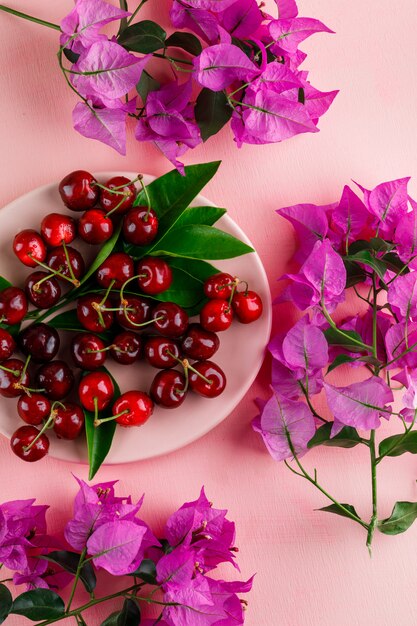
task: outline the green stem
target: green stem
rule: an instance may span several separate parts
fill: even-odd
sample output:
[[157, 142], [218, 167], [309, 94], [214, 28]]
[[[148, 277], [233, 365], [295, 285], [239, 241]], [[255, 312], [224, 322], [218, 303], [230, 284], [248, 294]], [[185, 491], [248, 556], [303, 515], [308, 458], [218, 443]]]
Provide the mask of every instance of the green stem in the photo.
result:
[[377, 481], [376, 464], [377, 466], [376, 458], [375, 435], [375, 430], [372, 430], [370, 434], [370, 443], [371, 469], [372, 491], [372, 514], [370, 522], [368, 528], [368, 532], [366, 542], [370, 555], [371, 553], [371, 548], [374, 532], [377, 525]]
[[142, 7], [148, 0], [142, 0], [138, 6], [133, 12], [132, 15], [128, 18], [127, 22], [127, 26], [129, 26], [138, 13]]
[[66, 614], [68, 614], [70, 610], [72, 602], [73, 601], [76, 589], [79, 579], [84, 562], [85, 557], [87, 553], [87, 549], [85, 548], [84, 548], [80, 556], [74, 580], [67, 606], [66, 610]]
[[154, 52], [152, 55], [153, 56], [157, 58], [160, 58], [165, 59], [171, 62], [178, 63], [180, 63], [188, 65], [193, 65], [193, 62], [185, 59], [181, 59], [174, 57], [168, 56], [164, 54]]
[[347, 334], [337, 326], [331, 317], [326, 308], [322, 299], [321, 305], [322, 311], [324, 316], [331, 327], [344, 337], [348, 339], [350, 343], [356, 344], [362, 348], [367, 350], [373, 353], [373, 346], [368, 345], [362, 342]]
[[4, 5], [0, 5], [0, 10], [11, 14], [24, 19], [28, 20], [55, 30], [61, 31], [60, 25], [43, 20], [27, 14], [8, 7]]
[[301, 381], [298, 381], [303, 394], [305, 397], [308, 406], [314, 417], [321, 420], [322, 422], [327, 423], [328, 421], [317, 413], [312, 404], [308, 393], [305, 387]]

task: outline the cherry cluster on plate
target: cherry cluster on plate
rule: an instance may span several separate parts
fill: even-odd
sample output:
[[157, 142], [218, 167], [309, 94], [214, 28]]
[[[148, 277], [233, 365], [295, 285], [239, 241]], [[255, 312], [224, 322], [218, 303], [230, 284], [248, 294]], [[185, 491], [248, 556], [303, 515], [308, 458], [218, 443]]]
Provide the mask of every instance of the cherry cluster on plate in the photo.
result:
[[[262, 299], [232, 275], [222, 272], [213, 275], [204, 282], [205, 304], [201, 307], [199, 323], [190, 323], [187, 312], [175, 302], [158, 302], [156, 298], [171, 287], [173, 276], [171, 268], [164, 258], [146, 255], [136, 263], [127, 253], [118, 251], [110, 253], [89, 280], [87, 293], [82, 291], [86, 264], [82, 254], [71, 245], [77, 237], [90, 245], [100, 245], [110, 240], [119, 221], [122, 241], [139, 246], [150, 245], [159, 232], [158, 216], [152, 208], [140, 175], [134, 181], [118, 176], [101, 185], [89, 172], [77, 171], [65, 177], [59, 185], [59, 191], [66, 208], [83, 213], [77, 221], [68, 214], [50, 213], [43, 218], [39, 232], [29, 228], [19, 232], [14, 239], [13, 250], [23, 264], [35, 270], [27, 278], [23, 289], [11, 285], [0, 292], [0, 321], [5, 325], [16, 325], [27, 319], [33, 322], [18, 333], [16, 341], [6, 328], [0, 328], [0, 394], [6, 397], [18, 397], [18, 414], [26, 424], [13, 433], [11, 446], [16, 455], [27, 461], [37, 461], [48, 453], [49, 443], [46, 431], [52, 428], [59, 438], [74, 439], [84, 430], [84, 410], [93, 413], [95, 427], [112, 420], [124, 427], [141, 426], [153, 414], [154, 404], [173, 409], [183, 403], [189, 390], [208, 398], [220, 396], [226, 385], [226, 375], [211, 359], [221, 345], [217, 333], [229, 329], [234, 317], [246, 324], [257, 320], [262, 313]], [[60, 347], [60, 336], [53, 326], [36, 321], [36, 308], [47, 312], [66, 304], [66, 295], [75, 289], [77, 294], [76, 315], [83, 330], [72, 337], [70, 351], [74, 365], [81, 370], [76, 402], [67, 400], [76, 382], [72, 369], [64, 360], [55, 359]], [[114, 379], [103, 367], [108, 357], [119, 364], [130, 365], [143, 358], [151, 366], [160, 370], [154, 378], [149, 391], [131, 390], [115, 399]], [[136, 182], [140, 183], [147, 199], [147, 206], [133, 206], [137, 195]], [[25, 355], [26, 361], [13, 356], [17, 348]], [[31, 372], [33, 364], [39, 365], [37, 371]]]

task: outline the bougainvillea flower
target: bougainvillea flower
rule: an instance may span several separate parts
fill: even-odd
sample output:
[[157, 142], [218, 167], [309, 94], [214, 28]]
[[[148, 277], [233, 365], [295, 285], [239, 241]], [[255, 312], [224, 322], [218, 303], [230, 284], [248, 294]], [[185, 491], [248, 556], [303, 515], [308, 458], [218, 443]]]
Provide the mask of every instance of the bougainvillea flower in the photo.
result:
[[234, 37], [243, 39], [249, 37], [255, 33], [261, 24], [264, 18], [256, 0], [239, 0], [238, 2], [234, 1], [222, 14], [222, 27]]
[[143, 539], [146, 532], [146, 527], [135, 524], [134, 522], [121, 519], [100, 525], [93, 533], [87, 541], [87, 550], [97, 568], [102, 568], [114, 575], [119, 576], [134, 572], [144, 558]]
[[28, 554], [29, 550], [33, 545], [30, 540], [35, 532], [44, 533], [46, 529], [45, 514], [48, 507], [34, 505], [35, 499], [29, 500], [22, 500], [7, 502], [0, 506], [0, 562], [13, 571], [19, 570], [24, 570], [28, 565]]
[[279, 18], [295, 18], [298, 14], [298, 8], [295, 0], [275, 0], [278, 8], [278, 14]]
[[396, 245], [396, 250], [400, 258], [404, 263], [408, 263], [411, 268], [416, 269], [417, 265], [416, 261], [417, 253], [417, 204], [410, 196], [408, 199], [411, 206], [412, 210], [401, 217], [396, 228], [393, 239]]
[[170, 10], [170, 16], [172, 24], [177, 28], [186, 29], [193, 31], [205, 41], [210, 44], [218, 43], [220, 35], [220, 29], [219, 24], [216, 18], [213, 14], [206, 10], [190, 7], [174, 0]]
[[204, 49], [201, 54], [194, 59], [195, 78], [199, 84], [213, 91], [220, 91], [231, 85], [234, 81], [239, 80], [247, 82], [255, 78], [261, 71], [238, 46], [226, 43], [222, 43], [216, 45], [210, 46]]
[[309, 319], [305, 316], [300, 320], [290, 329], [285, 338], [282, 345], [283, 355], [287, 364], [291, 367], [296, 368], [302, 368], [309, 374], [313, 373], [315, 370], [323, 368], [328, 362], [328, 344], [323, 333], [320, 329], [309, 323]]
[[404, 322], [393, 324], [387, 332], [385, 338], [385, 344], [387, 353], [387, 357], [389, 364], [387, 369], [394, 369], [404, 367], [417, 368], [417, 323], [413, 322], [408, 323]]
[[299, 45], [307, 38], [316, 33], [323, 32], [332, 33], [334, 32], [318, 20], [311, 18], [295, 18], [291, 19], [280, 19], [272, 21], [269, 26], [270, 34], [276, 45], [274, 46], [290, 54], [294, 54], [297, 50]]
[[331, 213], [331, 221], [332, 229], [342, 234], [344, 241], [349, 243], [356, 239], [370, 220], [370, 214], [362, 200], [351, 190], [349, 186], [345, 186], [343, 190], [342, 196], [338, 205]]
[[312, 204], [299, 204], [293, 206], [287, 207], [277, 210], [277, 213], [289, 221], [293, 226], [297, 236], [297, 247], [296, 260], [303, 263], [311, 253], [317, 241], [321, 240], [327, 235], [328, 229], [328, 222], [325, 207]]
[[74, 129], [87, 138], [94, 139], [106, 144], [115, 149], [122, 155], [126, 155], [126, 112], [121, 108], [98, 108], [83, 102], [79, 102], [74, 108], [72, 116]]
[[231, 6], [231, 5], [235, 4], [237, 0], [182, 0], [184, 5], [195, 8], [209, 10], [215, 12], [221, 12], [225, 10]]
[[401, 320], [417, 318], [417, 277], [416, 272], [410, 272], [410, 273], [396, 277], [389, 286], [387, 295], [387, 299], [393, 310]]
[[410, 177], [400, 179], [380, 184], [371, 191], [362, 188], [368, 208], [375, 216], [378, 222], [378, 231], [380, 235], [389, 239], [393, 237], [397, 226], [401, 218], [407, 213], [408, 207], [408, 196], [407, 187]]

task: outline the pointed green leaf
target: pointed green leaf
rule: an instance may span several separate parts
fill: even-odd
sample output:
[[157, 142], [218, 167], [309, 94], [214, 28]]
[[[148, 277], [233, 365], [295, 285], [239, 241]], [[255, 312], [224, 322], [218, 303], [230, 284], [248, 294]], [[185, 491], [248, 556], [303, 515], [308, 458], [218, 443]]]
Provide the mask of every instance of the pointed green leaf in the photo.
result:
[[383, 260], [388, 269], [397, 273], [401, 272], [403, 274], [409, 273], [409, 269], [406, 264], [401, 261], [397, 254], [391, 252], [384, 255]]
[[[63, 551], [54, 551], [39, 557], [45, 560], [50, 561], [57, 564], [65, 570], [75, 575], [79, 566], [80, 554], [73, 552], [61, 550]], [[87, 561], [82, 566], [80, 574], [80, 579], [84, 585], [85, 589], [90, 593], [96, 588], [96, 576], [91, 562]]]
[[127, 50], [147, 54], [165, 48], [166, 32], [157, 23], [150, 20], [145, 20], [126, 27], [118, 38], [118, 43]]
[[328, 374], [335, 369], [341, 365], [353, 362], [361, 362], [376, 365], [380, 363], [377, 359], [371, 356], [366, 356], [352, 357], [345, 354], [341, 354], [336, 357], [328, 367], [327, 374]]
[[0, 584], [0, 625], [4, 622], [8, 616], [11, 610], [13, 602], [12, 596], [8, 588], [4, 584]]
[[394, 535], [399, 534], [406, 531], [413, 523], [417, 517], [417, 503], [404, 501], [400, 501], [395, 503], [395, 504], [390, 517], [378, 522], [378, 528], [383, 534]]
[[394, 457], [399, 456], [406, 452], [417, 454], [417, 431], [413, 430], [406, 434], [391, 436], [381, 441], [379, 447], [379, 456], [387, 456]]
[[331, 421], [319, 427], [313, 437], [308, 443], [308, 448], [310, 449], [320, 445], [325, 445], [329, 447], [333, 447], [352, 448], [363, 442], [355, 429], [350, 427], [344, 427], [336, 436], [331, 438], [331, 432], [333, 424]]
[[100, 626], [117, 626], [117, 621], [120, 614], [120, 613], [121, 612], [117, 611], [111, 614], [102, 622]]
[[148, 559], [144, 559], [137, 570], [129, 575], [140, 579], [149, 584], [156, 585], [157, 583], [156, 577], [157, 573], [155, 564], [152, 560]]
[[207, 88], [203, 88], [197, 98], [194, 111], [196, 120], [201, 132], [202, 139], [205, 141], [212, 136], [218, 133], [228, 122], [232, 116], [233, 110], [224, 91], [215, 92]]
[[366, 278], [366, 273], [363, 267], [362, 267], [357, 263], [349, 261], [344, 260], [344, 263], [346, 271], [346, 289], [360, 283], [364, 282]]
[[178, 257], [172, 257], [169, 261], [171, 268], [175, 267], [179, 269], [202, 282], [204, 282], [211, 276], [220, 272], [221, 271], [211, 264], [202, 260], [186, 259]]
[[375, 271], [378, 276], [383, 279], [386, 272], [387, 268], [383, 260], [374, 257], [369, 250], [362, 250], [353, 255], [349, 255], [343, 258], [348, 261], [360, 263], [365, 265]]
[[139, 626], [141, 619], [141, 612], [139, 606], [135, 600], [130, 598], [125, 600], [122, 610], [119, 615], [117, 621], [117, 626]]
[[115, 230], [111, 238], [106, 242], [102, 245], [96, 257], [85, 274], [80, 281], [81, 285], [85, 284], [87, 280], [91, 277], [104, 261], [106, 260], [113, 250], [118, 240], [121, 231], [122, 223], [121, 221], [118, 226]]
[[341, 331], [333, 328], [328, 328], [324, 333], [329, 345], [335, 345], [343, 347], [347, 349], [352, 352], [359, 351], [361, 352], [366, 349], [361, 337], [356, 331], [346, 330]]
[[197, 57], [202, 51], [202, 45], [199, 39], [194, 35], [188, 32], [184, 32], [176, 31], [171, 35], [167, 38], [165, 43], [167, 47], [174, 47], [179, 48]]
[[[349, 515], [343, 509], [339, 508], [336, 504], [334, 504], [318, 509], [320, 511], [328, 512], [344, 517], [351, 519]], [[344, 503], [341, 503], [344, 508], [352, 514], [356, 516], [357, 517], [359, 517], [355, 509], [352, 505]]]
[[35, 621], [53, 619], [63, 617], [65, 610], [65, 606], [61, 597], [55, 592], [49, 589], [35, 589], [35, 590], [24, 592], [14, 600], [11, 613], [21, 615], [31, 620]]
[[12, 284], [12, 283], [2, 276], [0, 276], [0, 291], [2, 291], [7, 288], [13, 285]]
[[143, 70], [139, 81], [136, 86], [136, 89], [142, 100], [145, 104], [149, 93], [158, 90], [161, 84], [155, 79], [145, 70]]

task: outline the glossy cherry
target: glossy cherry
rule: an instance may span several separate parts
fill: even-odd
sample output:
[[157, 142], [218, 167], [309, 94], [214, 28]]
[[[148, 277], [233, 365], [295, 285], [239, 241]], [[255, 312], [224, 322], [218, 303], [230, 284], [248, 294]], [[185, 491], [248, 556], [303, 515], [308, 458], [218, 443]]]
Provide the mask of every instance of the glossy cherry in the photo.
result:
[[71, 345], [71, 354], [74, 364], [78, 367], [84, 370], [94, 370], [104, 365], [107, 357], [107, 353], [105, 350], [105, 345], [101, 338], [94, 334], [90, 333], [79, 333], [72, 338]]
[[156, 257], [144, 257], [137, 265], [136, 272], [138, 276], [138, 283], [141, 290], [145, 293], [151, 295], [156, 295], [165, 291], [171, 286], [172, 280], [172, 271], [169, 265], [162, 258]]
[[211, 358], [218, 350], [220, 343], [218, 336], [213, 332], [205, 330], [200, 324], [195, 323], [190, 324], [181, 342], [181, 349], [184, 356], [194, 360], [206, 360]]
[[114, 420], [120, 425], [124, 427], [141, 426], [149, 419], [153, 412], [154, 404], [152, 400], [146, 393], [139, 391], [130, 391], [123, 394], [117, 399], [113, 405], [112, 410], [113, 415], [120, 415]]
[[176, 408], [184, 402], [186, 395], [185, 386], [186, 384], [184, 375], [178, 371], [173, 369], [167, 369], [157, 373], [151, 385], [150, 394], [155, 403], [166, 408]]
[[107, 189], [101, 189], [100, 196], [100, 204], [103, 210], [107, 213], [111, 211], [115, 214], [124, 214], [131, 209], [137, 193], [135, 185], [128, 178], [121, 176], [116, 176], [107, 181], [104, 185]]
[[63, 406], [57, 406], [53, 409], [55, 415], [53, 429], [59, 439], [74, 440], [80, 435], [83, 430], [85, 420], [82, 408], [78, 404], [66, 402]]
[[231, 305], [226, 300], [218, 299], [212, 299], [207, 302], [200, 311], [200, 324], [206, 331], [219, 332], [227, 330], [231, 325], [233, 318], [233, 311]]
[[14, 238], [13, 245], [13, 250], [18, 259], [25, 265], [29, 267], [35, 267], [38, 265], [37, 261], [44, 262], [47, 253], [45, 244], [40, 234], [36, 231], [32, 229], [25, 229], [17, 234]]
[[164, 337], [155, 336], [147, 339], [144, 350], [145, 357], [148, 363], [152, 366], [161, 369], [168, 369], [176, 366], [180, 357], [180, 353], [178, 345], [175, 341]]
[[16, 347], [16, 343], [14, 339], [10, 333], [6, 330], [0, 327], [0, 362], [10, 358], [12, 355]]
[[15, 287], [8, 287], [0, 292], [0, 321], [10, 325], [18, 324], [22, 321], [26, 314], [28, 309], [28, 305], [26, 295], [22, 289]]
[[74, 383], [74, 376], [70, 366], [65, 362], [60, 360], [56, 360], [45, 364], [37, 371], [37, 386], [45, 391], [42, 392], [49, 398], [53, 400], [63, 400], [70, 392]]
[[50, 361], [54, 358], [58, 351], [60, 346], [60, 339], [57, 330], [51, 326], [43, 323], [30, 325], [20, 332], [18, 338], [18, 343], [21, 350], [25, 355], [30, 355], [33, 361], [40, 363]]
[[16, 397], [23, 394], [30, 383], [30, 378], [27, 370], [23, 375], [23, 371], [25, 367], [25, 363], [21, 360], [12, 358], [4, 361], [0, 366], [8, 369], [0, 369], [0, 395], [9, 398]]
[[51, 213], [44, 217], [41, 223], [41, 235], [46, 244], [51, 247], [62, 245], [62, 241], [69, 245], [75, 238], [77, 233], [76, 223], [74, 219], [68, 215], [57, 213]]
[[136, 245], [149, 245], [155, 238], [158, 232], [159, 220], [154, 210], [143, 206], [139, 206], [131, 209], [129, 211], [123, 218], [123, 236], [126, 242]]
[[116, 321], [123, 327], [129, 329], [137, 329], [137, 325], [143, 324], [149, 322], [151, 319], [151, 307], [150, 300], [146, 298], [138, 296], [126, 295], [125, 298], [125, 305], [120, 304], [120, 306], [116, 313]]
[[33, 426], [28, 426], [19, 427], [13, 434], [10, 441], [11, 449], [18, 457], [27, 462], [35, 462], [47, 455], [49, 448], [49, 442], [48, 437], [44, 434], [40, 435], [36, 442], [28, 449], [27, 449], [38, 436], [40, 431]]
[[87, 243], [96, 245], [106, 242], [112, 236], [114, 228], [112, 220], [108, 217], [105, 212], [98, 209], [90, 209], [83, 214], [78, 223], [78, 235]]
[[230, 274], [222, 272], [218, 272], [220, 273], [215, 274], [207, 279], [204, 284], [204, 292], [206, 296], [211, 299], [219, 299], [228, 300], [231, 296], [234, 278]]
[[112, 346], [110, 349], [110, 353], [113, 359], [120, 364], [127, 365], [134, 363], [141, 358], [142, 348], [142, 341], [139, 334], [130, 331], [126, 331], [119, 334], [113, 339]]
[[220, 395], [224, 390], [226, 386], [226, 376], [222, 369], [216, 364], [209, 360], [196, 363], [194, 363], [192, 367], [198, 372], [198, 374], [190, 369], [189, 376], [189, 384], [193, 391], [207, 398], [214, 398]]
[[96, 406], [98, 411], [105, 409], [110, 403], [114, 395], [114, 386], [111, 377], [105, 372], [92, 372], [82, 377], [78, 389], [80, 402], [85, 409], [91, 412], [94, 412]]
[[237, 318], [241, 323], [248, 324], [254, 322], [262, 315], [263, 309], [263, 304], [260, 296], [255, 292], [247, 289], [246, 291], [236, 292], [232, 299], [232, 307]]
[[94, 333], [99, 333], [110, 328], [112, 326], [114, 319], [114, 312], [105, 309], [112, 308], [112, 301], [107, 298], [103, 303], [101, 295], [85, 295], [80, 298], [77, 303], [77, 318], [84, 328]]
[[166, 302], [158, 304], [153, 310], [152, 315], [154, 320], [153, 327], [163, 335], [169, 337], [179, 337], [183, 335], [187, 329], [189, 320], [188, 315], [185, 310], [175, 303], [171, 302]]
[[63, 178], [59, 185], [59, 192], [64, 203], [67, 207], [75, 211], [84, 211], [94, 207], [98, 200], [99, 196], [99, 189], [96, 185], [96, 180], [89, 172], [78, 170], [69, 174]]
[[31, 393], [31, 395], [25, 394], [19, 397], [17, 405], [18, 414], [24, 422], [31, 425], [38, 426], [42, 424], [49, 417], [51, 410], [51, 402], [47, 397], [40, 393]]
[[[69, 265], [67, 260], [65, 250], [63, 246], [58, 246], [49, 252], [46, 260], [47, 264], [52, 270], [57, 271], [69, 278], [72, 278], [69, 267], [70, 265], [75, 279], [80, 279], [84, 273], [85, 269], [85, 264], [82, 255], [75, 249], [69, 246], [66, 247], [69, 260]], [[60, 276], [56, 276], [59, 280]]]
[[114, 280], [114, 288], [120, 289], [127, 280], [133, 277], [134, 273], [134, 264], [132, 258], [128, 255], [122, 252], [118, 252], [109, 255], [109, 256], [98, 269], [96, 273], [96, 279], [99, 285], [107, 289]]
[[25, 281], [25, 292], [28, 299], [31, 303], [38, 308], [44, 309], [48, 309], [55, 305], [59, 300], [61, 296], [61, 288], [56, 278], [46, 272], [37, 271], [30, 274]]

